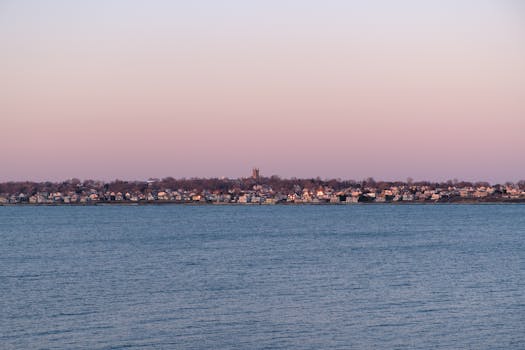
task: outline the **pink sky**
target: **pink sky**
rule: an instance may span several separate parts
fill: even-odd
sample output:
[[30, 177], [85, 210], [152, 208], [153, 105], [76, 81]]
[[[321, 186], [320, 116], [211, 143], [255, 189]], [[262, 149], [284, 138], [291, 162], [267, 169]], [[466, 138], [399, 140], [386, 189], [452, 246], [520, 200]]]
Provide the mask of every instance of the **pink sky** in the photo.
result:
[[398, 2], [380, 1], [311, 1], [225, 2], [198, 1], [187, 4], [164, 1], [110, 1], [74, 2], [3, 1], [0, 8], [0, 180], [59, 180], [73, 177], [104, 179], [141, 179], [149, 177], [248, 176], [251, 166], [259, 166], [263, 175], [360, 179], [371, 176], [377, 179], [484, 180], [495, 182], [525, 179], [525, 8], [516, 1], [402, 1]]

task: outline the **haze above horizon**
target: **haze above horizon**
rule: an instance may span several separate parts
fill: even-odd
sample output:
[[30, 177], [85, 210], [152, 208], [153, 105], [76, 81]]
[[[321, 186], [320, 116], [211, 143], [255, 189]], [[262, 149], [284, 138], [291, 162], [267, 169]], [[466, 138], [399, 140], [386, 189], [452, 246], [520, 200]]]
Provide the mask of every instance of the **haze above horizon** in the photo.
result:
[[500, 183], [525, 179], [525, 4], [515, 0], [373, 1], [187, 1], [88, 1], [2, 1], [0, 5], [0, 182], [12, 180], [117, 179], [145, 179], [151, 177], [244, 177], [254, 164], [267, 176], [275, 174], [283, 177], [403, 180], [410, 176], [416, 180], [443, 181], [454, 179]]

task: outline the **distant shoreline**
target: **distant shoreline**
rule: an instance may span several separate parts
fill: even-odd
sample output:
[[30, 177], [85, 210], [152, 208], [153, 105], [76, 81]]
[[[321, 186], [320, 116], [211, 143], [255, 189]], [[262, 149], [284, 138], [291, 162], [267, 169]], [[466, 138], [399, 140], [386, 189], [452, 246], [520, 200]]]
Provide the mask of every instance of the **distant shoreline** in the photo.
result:
[[334, 179], [328, 180], [316, 179], [282, 179], [277, 176], [262, 177], [255, 167], [252, 177], [235, 179], [219, 178], [205, 178], [175, 179], [170, 177], [162, 179], [149, 179], [145, 181], [130, 181], [117, 180], [110, 182], [72, 179], [59, 183], [10, 182], [0, 184], [0, 205], [169, 205], [342, 205], [365, 204], [435, 204], [458, 203], [472, 204], [477, 203], [525, 203], [525, 180], [513, 183], [491, 185], [485, 182], [470, 183], [452, 180], [445, 183], [413, 182], [410, 178], [405, 182], [392, 182], [376, 181], [372, 178], [360, 181]]
[[503, 200], [485, 200], [487, 201], [471, 200], [441, 201], [407, 201], [385, 202], [370, 202], [348, 203], [332, 203], [328, 202], [318, 203], [296, 203], [286, 202], [270, 204], [260, 203], [248, 203], [200, 202], [159, 201], [143, 201], [139, 202], [123, 201], [102, 202], [90, 203], [1, 203], [0, 207], [73, 207], [108, 206], [163, 206], [167, 205], [180, 206], [337, 206], [388, 205], [475, 205], [480, 205], [499, 204], [503, 205], [518, 204], [525, 204], [525, 199], [507, 199]]

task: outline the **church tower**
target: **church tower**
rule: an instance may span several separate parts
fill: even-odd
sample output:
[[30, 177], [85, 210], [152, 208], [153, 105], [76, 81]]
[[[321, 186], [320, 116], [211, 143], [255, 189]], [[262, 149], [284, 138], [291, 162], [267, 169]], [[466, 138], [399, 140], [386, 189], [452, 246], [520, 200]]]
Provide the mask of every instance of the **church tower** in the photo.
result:
[[259, 179], [260, 175], [259, 168], [255, 168], [255, 166], [252, 170], [252, 178], [256, 180]]

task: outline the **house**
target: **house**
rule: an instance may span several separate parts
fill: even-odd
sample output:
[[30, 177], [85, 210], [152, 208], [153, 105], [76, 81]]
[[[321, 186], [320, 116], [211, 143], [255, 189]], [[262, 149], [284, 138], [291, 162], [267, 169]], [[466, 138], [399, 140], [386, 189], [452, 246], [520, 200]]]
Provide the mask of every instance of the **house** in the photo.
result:
[[381, 196], [377, 196], [375, 200], [375, 202], [382, 203], [386, 202], [386, 197], [383, 195], [379, 195]]
[[355, 196], [347, 196], [345, 200], [345, 203], [349, 204], [353, 204], [358, 203], [359, 198], [358, 196], [354, 197]]
[[264, 204], [268, 205], [272, 205], [276, 204], [276, 199], [274, 198], [266, 198], [263, 203]]
[[402, 200], [405, 201], [413, 201], [414, 199], [414, 195], [410, 193], [405, 193], [404, 195], [403, 193]]

